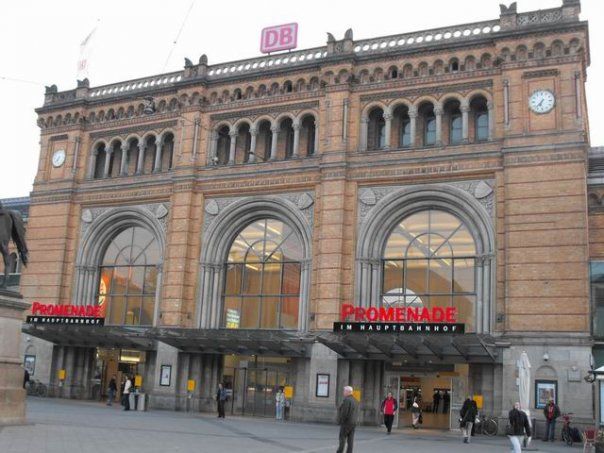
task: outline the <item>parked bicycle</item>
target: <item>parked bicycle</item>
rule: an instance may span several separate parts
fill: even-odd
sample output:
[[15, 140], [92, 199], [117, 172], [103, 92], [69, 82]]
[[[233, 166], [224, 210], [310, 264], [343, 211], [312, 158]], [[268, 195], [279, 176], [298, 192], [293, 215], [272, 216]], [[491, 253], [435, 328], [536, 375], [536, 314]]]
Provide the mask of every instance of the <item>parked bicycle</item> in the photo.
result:
[[488, 436], [495, 436], [498, 432], [498, 422], [496, 418], [489, 416], [488, 417], [483, 414], [478, 417], [479, 422], [475, 424], [475, 433], [480, 434], [484, 434]]
[[46, 397], [48, 393], [48, 389], [46, 385], [38, 381], [31, 379], [27, 384], [26, 390], [28, 395]]
[[582, 436], [579, 430], [575, 427], [571, 426], [571, 417], [575, 413], [568, 413], [562, 414], [563, 424], [561, 431], [561, 440], [569, 446], [572, 446], [574, 442], [583, 442]]

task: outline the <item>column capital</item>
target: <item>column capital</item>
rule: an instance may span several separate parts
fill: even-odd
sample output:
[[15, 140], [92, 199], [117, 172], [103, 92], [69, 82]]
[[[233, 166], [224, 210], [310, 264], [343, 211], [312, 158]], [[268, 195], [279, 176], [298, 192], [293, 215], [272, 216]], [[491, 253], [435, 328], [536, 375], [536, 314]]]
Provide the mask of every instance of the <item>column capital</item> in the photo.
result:
[[384, 112], [383, 114], [383, 118], [386, 120], [388, 120], [392, 119], [393, 116], [392, 113], [388, 112]]
[[467, 104], [461, 104], [460, 106], [460, 110], [462, 113], [466, 113], [470, 111], [470, 106]]
[[249, 131], [251, 136], [257, 136], [258, 132], [257, 128], [253, 127], [251, 127]]
[[146, 147], [146, 143], [144, 141], [140, 141], [142, 142], [139, 142], [137, 146], [138, 146], [139, 150], [143, 150], [144, 151]]
[[280, 126], [273, 125], [275, 126], [271, 126], [270, 131], [271, 129], [271, 132], [275, 134], [276, 133], [278, 133], [280, 128], [278, 127]]
[[300, 122], [294, 122], [292, 125], [293, 130], [295, 131], [299, 131], [301, 127], [301, 126]]
[[114, 148], [111, 146], [105, 148], [105, 152], [108, 154], [112, 154], [114, 152]]
[[418, 111], [417, 106], [413, 105], [410, 105], [408, 109], [408, 115], [411, 117], [417, 117]]
[[129, 149], [129, 144], [127, 143], [122, 143], [121, 145], [121, 149], [123, 152], [127, 152]]
[[238, 131], [236, 130], [230, 130], [229, 132], [229, 136], [232, 138], [236, 137], [238, 135]]
[[443, 114], [443, 108], [440, 106], [434, 106], [433, 110], [435, 115], [437, 115], [438, 116]]
[[369, 122], [369, 118], [365, 116], [362, 116], [361, 119], [361, 123], [366, 124]]
[[488, 110], [492, 110], [494, 107], [494, 105], [493, 101], [487, 101], [487, 108]]
[[219, 135], [218, 132], [219, 131], [214, 130], [212, 131], [211, 132], [211, 140], [217, 140]]

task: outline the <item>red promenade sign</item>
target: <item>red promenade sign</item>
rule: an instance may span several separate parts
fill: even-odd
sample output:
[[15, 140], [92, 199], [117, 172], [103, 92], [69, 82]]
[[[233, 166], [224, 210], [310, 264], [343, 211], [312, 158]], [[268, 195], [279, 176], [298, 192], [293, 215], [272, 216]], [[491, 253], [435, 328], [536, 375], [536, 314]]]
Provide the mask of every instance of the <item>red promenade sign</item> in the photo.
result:
[[457, 323], [457, 309], [452, 307], [360, 307], [343, 303], [340, 315], [340, 322], [334, 323], [333, 332], [340, 332], [410, 333], [464, 333], [466, 326], [462, 323]]
[[64, 305], [50, 304], [46, 304], [38, 302], [33, 302], [31, 309], [32, 313], [27, 319], [27, 323], [38, 324], [66, 324], [89, 325], [104, 325], [104, 314], [101, 306], [93, 305], [72, 305], [68, 304]]
[[297, 47], [297, 39], [298, 23], [290, 23], [276, 26], [267, 27], [262, 30], [261, 36], [260, 51], [263, 53], [267, 53], [285, 50], [293, 49]]

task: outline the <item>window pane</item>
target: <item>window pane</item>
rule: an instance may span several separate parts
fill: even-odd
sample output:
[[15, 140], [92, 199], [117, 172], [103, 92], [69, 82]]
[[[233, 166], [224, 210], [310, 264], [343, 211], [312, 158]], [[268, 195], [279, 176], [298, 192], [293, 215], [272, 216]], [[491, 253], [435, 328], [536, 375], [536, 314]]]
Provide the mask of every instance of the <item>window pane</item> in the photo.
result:
[[143, 302], [141, 318], [140, 325], [152, 325], [153, 323], [154, 312], [155, 304], [155, 297], [144, 297]]
[[273, 294], [276, 295], [280, 294], [281, 272], [281, 263], [265, 263], [264, 266], [263, 279], [262, 294], [267, 295]]
[[228, 264], [226, 270], [226, 276], [225, 295], [240, 294], [241, 288], [241, 283], [243, 264]]
[[475, 121], [476, 133], [476, 140], [488, 140], [488, 113], [484, 112], [477, 114]]
[[430, 250], [428, 246], [428, 235], [422, 235], [414, 240], [407, 249], [405, 258], [428, 258], [431, 254]]
[[453, 250], [454, 256], [471, 256], [476, 254], [474, 239], [466, 227], [462, 225], [449, 240], [449, 242]]
[[397, 293], [403, 291], [403, 261], [386, 261], [384, 265], [383, 286], [382, 291], [384, 294], [389, 293]]
[[228, 261], [231, 262], [241, 262], [245, 261], [245, 256], [249, 246], [240, 236], [232, 244], [229, 252]]
[[137, 296], [131, 296], [127, 298], [127, 307], [126, 318], [123, 324], [130, 325], [140, 325], [140, 314], [142, 302], [142, 298]]
[[227, 328], [233, 328], [235, 329], [240, 328], [241, 324], [241, 299], [238, 297], [226, 297], [224, 303], [224, 326]]
[[405, 262], [406, 266], [405, 282], [406, 292], [410, 291], [414, 294], [426, 294], [428, 291], [427, 285], [428, 265], [428, 260], [408, 260]]
[[451, 307], [452, 305], [452, 296], [448, 295], [449, 296], [430, 296], [429, 299], [429, 307], [439, 307], [444, 308]]
[[149, 294], [154, 296], [156, 291], [158, 270], [156, 266], [147, 266], [145, 272], [144, 293]]
[[400, 224], [401, 231], [414, 237], [427, 232], [429, 227], [429, 215], [430, 211], [423, 211], [414, 214], [410, 216], [403, 220]]
[[299, 297], [285, 297], [282, 299], [281, 314], [281, 327], [287, 329], [297, 329], [298, 325], [298, 321]]
[[246, 263], [244, 269], [244, 278], [243, 285], [242, 294], [260, 294], [261, 288], [261, 270], [262, 264], [258, 263], [252, 263], [254, 264]]
[[475, 332], [475, 315], [474, 311], [475, 301], [475, 296], [471, 295], [466, 296], [453, 296], [453, 305], [457, 310], [457, 322], [465, 324], [465, 328], [466, 332]]
[[426, 118], [425, 129], [425, 145], [434, 145], [436, 140], [436, 122], [435, 118]]
[[429, 287], [429, 291], [431, 294], [438, 293], [451, 293], [452, 289], [452, 260], [448, 259], [432, 259], [430, 262]]
[[409, 146], [410, 146], [411, 141], [410, 126], [410, 121], [407, 119], [402, 121], [402, 125], [400, 135], [400, 146], [404, 147]]
[[461, 222], [458, 218], [446, 212], [434, 210], [430, 210], [430, 232], [441, 235], [445, 238], [449, 238], [460, 226]]
[[123, 324], [124, 318], [124, 314], [126, 306], [126, 301], [125, 297], [121, 296], [112, 296], [107, 298], [107, 302], [109, 309], [110, 318], [109, 319], [109, 324], [115, 325], [119, 325]]
[[475, 268], [474, 263], [474, 259], [454, 259], [454, 292], [474, 292], [475, 285], [474, 284]]
[[462, 119], [460, 115], [456, 115], [452, 117], [451, 121], [450, 138], [450, 143], [455, 144], [462, 142]]
[[400, 224], [393, 232], [388, 239], [385, 250], [384, 254], [384, 258], [402, 258], [405, 256], [405, 252], [409, 244], [409, 233], [403, 230]]
[[272, 328], [274, 329], [279, 327], [279, 319], [278, 321], [279, 313], [279, 297], [262, 297], [261, 312], [261, 319], [260, 328]]
[[296, 295], [299, 294], [300, 283], [301, 267], [300, 263], [285, 263], [283, 266], [283, 276], [281, 294], [292, 294]]
[[297, 261], [302, 260], [303, 256], [303, 250], [302, 245], [298, 238], [295, 234], [290, 234], [287, 238], [281, 245], [281, 249], [283, 256], [283, 260], [288, 261]]
[[131, 267], [131, 274], [128, 283], [128, 294], [142, 294], [144, 278], [145, 271], [145, 267], [141, 266]]
[[126, 293], [129, 277], [129, 268], [124, 266], [114, 267], [114, 273], [112, 281], [111, 292], [113, 294], [122, 294]]
[[259, 322], [260, 299], [256, 297], [242, 297], [241, 320], [241, 328], [258, 328]]

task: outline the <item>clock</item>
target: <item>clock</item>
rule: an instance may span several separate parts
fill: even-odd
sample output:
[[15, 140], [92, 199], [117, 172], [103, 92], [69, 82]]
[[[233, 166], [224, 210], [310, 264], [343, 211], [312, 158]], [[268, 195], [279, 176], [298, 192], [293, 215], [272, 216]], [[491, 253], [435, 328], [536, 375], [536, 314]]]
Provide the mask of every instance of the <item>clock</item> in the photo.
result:
[[529, 99], [529, 106], [532, 111], [539, 114], [549, 113], [555, 106], [555, 96], [551, 91], [547, 90], [535, 90], [531, 95]]
[[59, 150], [55, 151], [52, 157], [52, 163], [55, 168], [61, 167], [64, 164], [66, 155], [64, 148]]

